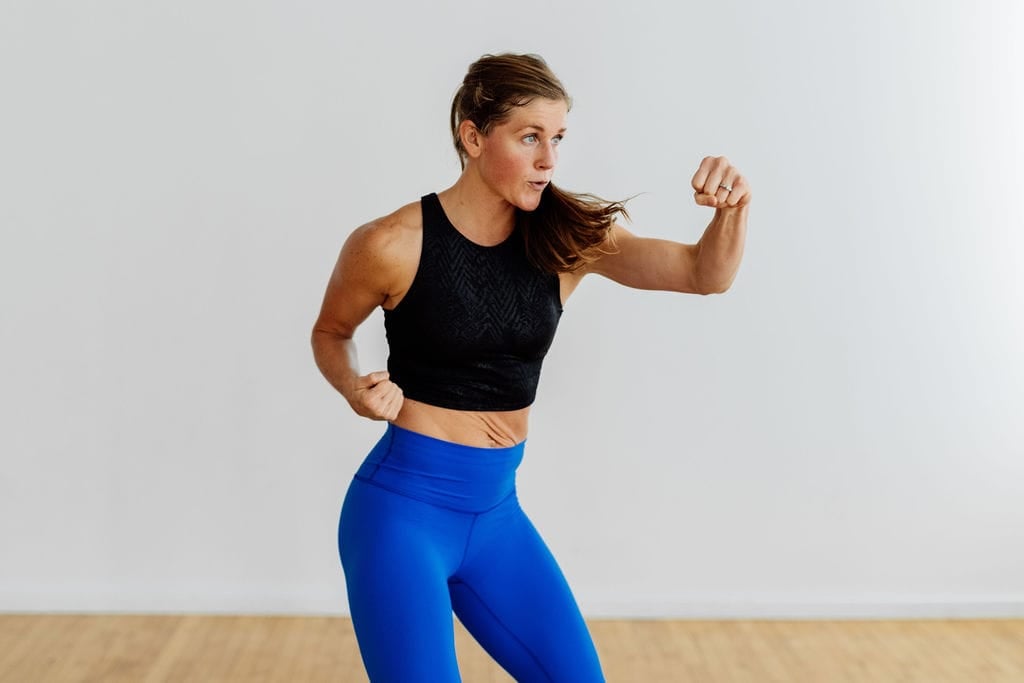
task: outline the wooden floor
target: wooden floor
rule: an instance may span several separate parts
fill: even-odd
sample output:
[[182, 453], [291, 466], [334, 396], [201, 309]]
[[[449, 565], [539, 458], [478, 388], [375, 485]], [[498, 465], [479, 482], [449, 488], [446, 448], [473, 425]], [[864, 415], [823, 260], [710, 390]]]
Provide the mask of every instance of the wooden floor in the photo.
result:
[[[590, 621], [609, 682], [790, 683], [899, 682], [944, 683], [1024, 683], [1024, 620], [987, 621], [775, 622], [763, 621]], [[94, 682], [98, 683], [179, 681], [260, 683], [365, 682], [351, 625], [347, 619], [303, 617], [86, 616], [0, 615], [0, 683]], [[511, 682], [459, 626], [456, 640], [465, 683]]]

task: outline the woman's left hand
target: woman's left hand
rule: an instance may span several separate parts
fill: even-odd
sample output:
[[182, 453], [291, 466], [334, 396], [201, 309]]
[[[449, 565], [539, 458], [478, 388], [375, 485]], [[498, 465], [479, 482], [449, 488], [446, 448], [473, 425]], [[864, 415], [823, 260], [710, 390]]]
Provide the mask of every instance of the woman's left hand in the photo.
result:
[[734, 166], [724, 157], [704, 157], [691, 182], [694, 192], [696, 204], [725, 210], [742, 208], [750, 204], [751, 192], [746, 180]]

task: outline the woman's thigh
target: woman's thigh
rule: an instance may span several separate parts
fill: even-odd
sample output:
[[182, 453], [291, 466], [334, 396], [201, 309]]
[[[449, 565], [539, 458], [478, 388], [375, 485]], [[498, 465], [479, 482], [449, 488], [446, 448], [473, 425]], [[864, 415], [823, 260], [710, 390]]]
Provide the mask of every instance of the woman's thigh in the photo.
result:
[[550, 551], [513, 496], [498, 508], [481, 516], [473, 529], [465, 560], [452, 582], [451, 595], [455, 613], [477, 640], [517, 681], [528, 682], [538, 681], [592, 683], [604, 680], [597, 654], [588, 630], [565, 578]]
[[411, 499], [359, 480], [354, 480], [346, 496], [339, 526], [339, 550], [345, 574], [350, 611], [364, 664], [372, 682], [447, 683], [460, 680], [456, 661], [448, 578], [461, 559], [471, 518]]

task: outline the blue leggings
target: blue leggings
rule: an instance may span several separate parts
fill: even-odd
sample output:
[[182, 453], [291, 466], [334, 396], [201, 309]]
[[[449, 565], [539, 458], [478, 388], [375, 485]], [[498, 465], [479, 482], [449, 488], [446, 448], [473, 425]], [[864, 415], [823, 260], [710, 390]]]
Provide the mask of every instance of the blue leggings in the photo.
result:
[[350, 611], [363, 661], [372, 683], [451, 683], [460, 681], [454, 643], [453, 611], [471, 634], [504, 669], [520, 682], [596, 683], [604, 681], [595, 647], [561, 570], [516, 499], [515, 471], [522, 459], [524, 444], [506, 448], [479, 448], [443, 441], [391, 425], [356, 473], [345, 498], [339, 528], [339, 548], [347, 586]]

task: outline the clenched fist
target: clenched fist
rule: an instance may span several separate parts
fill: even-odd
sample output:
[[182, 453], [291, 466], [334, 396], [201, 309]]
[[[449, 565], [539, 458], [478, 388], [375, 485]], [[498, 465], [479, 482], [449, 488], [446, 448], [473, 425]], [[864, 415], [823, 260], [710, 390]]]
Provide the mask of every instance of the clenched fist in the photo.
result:
[[378, 371], [357, 378], [345, 397], [355, 412], [361, 416], [376, 420], [394, 420], [398, 415], [404, 400], [404, 394], [398, 385], [390, 381], [388, 371]]
[[746, 180], [739, 172], [725, 157], [706, 157], [702, 161], [691, 182], [696, 203], [700, 205], [723, 209], [741, 208], [749, 204], [751, 197], [750, 188]]

